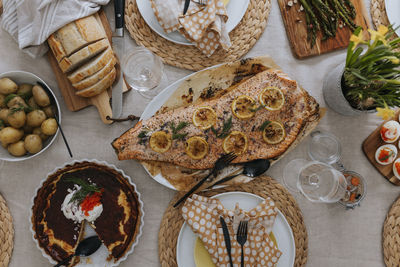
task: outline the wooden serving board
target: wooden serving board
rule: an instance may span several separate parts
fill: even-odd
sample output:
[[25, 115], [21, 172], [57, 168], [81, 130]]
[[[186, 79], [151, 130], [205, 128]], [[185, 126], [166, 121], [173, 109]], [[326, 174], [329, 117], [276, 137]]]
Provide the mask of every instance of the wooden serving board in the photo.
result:
[[[352, 33], [348, 27], [338, 28], [335, 38], [330, 38], [322, 42], [322, 35], [320, 31], [317, 35], [316, 42], [312, 48], [310, 43], [307, 39], [307, 28], [305, 15], [305, 11], [298, 12], [300, 6], [299, 1], [290, 8], [287, 4], [289, 0], [278, 0], [287, 35], [293, 52], [296, 57], [300, 59], [325, 53], [347, 47], [349, 43], [349, 39]], [[357, 12], [355, 23], [365, 29], [372, 28], [369, 18], [369, 16], [364, 4], [364, 0], [351, 0]], [[366, 30], [365, 33], [367, 35]]]
[[[58, 63], [50, 49], [48, 55], [49, 60], [52, 68], [54, 72], [61, 92], [67, 107], [70, 111], [77, 111], [92, 105], [96, 107], [103, 122], [110, 125], [113, 122], [105, 118], [108, 116], [112, 117], [112, 111], [110, 102], [111, 94], [111, 88], [96, 96], [90, 98], [80, 97], [75, 94], [76, 90], [72, 86], [66, 75], [62, 72], [58, 65]], [[108, 38], [111, 44], [112, 38], [112, 32], [108, 20], [104, 11], [100, 10], [96, 15], [100, 20]], [[120, 73], [120, 66], [119, 61], [116, 65], [117, 75], [116, 81], [118, 80]], [[123, 87], [123, 92], [130, 90], [130, 88], [124, 82]]]
[[[400, 180], [394, 175], [393, 170], [393, 164], [383, 165], [380, 164], [376, 161], [375, 156], [376, 151], [381, 145], [388, 144], [383, 141], [380, 135], [380, 131], [381, 127], [386, 121], [385, 121], [373, 132], [365, 139], [362, 146], [364, 153], [368, 159], [377, 170], [388, 180], [395, 185], [400, 186]], [[391, 119], [398, 121], [399, 116], [400, 112], [400, 108], [395, 114], [395, 117]], [[399, 149], [398, 145], [399, 141], [392, 143]], [[397, 157], [398, 159], [400, 156], [399, 152]]]

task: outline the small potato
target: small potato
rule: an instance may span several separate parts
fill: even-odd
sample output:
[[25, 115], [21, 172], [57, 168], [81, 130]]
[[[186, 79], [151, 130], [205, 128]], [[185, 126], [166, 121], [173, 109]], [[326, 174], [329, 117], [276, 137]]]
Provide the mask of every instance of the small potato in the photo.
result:
[[26, 115], [24, 111], [23, 110], [19, 110], [15, 111], [16, 110], [11, 109], [11, 111], [7, 118], [10, 125], [15, 128], [20, 128], [24, 126], [26, 122]]
[[8, 108], [2, 108], [4, 109], [0, 109], [0, 119], [4, 121], [4, 123], [8, 123], [8, 118], [10, 111]]
[[45, 91], [41, 86], [35, 85], [32, 89], [32, 93], [36, 103], [40, 106], [43, 107], [49, 106], [50, 105], [50, 101], [49, 97]]
[[58, 128], [56, 120], [53, 118], [49, 118], [51, 119], [46, 119], [41, 125], [41, 129], [44, 134], [49, 135], [54, 135], [56, 132]]
[[12, 127], [6, 127], [1, 130], [0, 131], [0, 142], [4, 145], [11, 144], [9, 143], [14, 143], [20, 140], [24, 134], [25, 133], [21, 130], [16, 129]]
[[19, 96], [14, 96], [12, 99], [7, 102], [7, 105], [9, 108], [17, 106], [16, 107], [22, 106], [24, 107], [28, 107], [28, 106], [24, 100]]
[[17, 142], [9, 145], [7, 149], [8, 149], [9, 153], [14, 156], [18, 157], [22, 156], [26, 154], [26, 150], [24, 146], [24, 141], [21, 140]]
[[37, 127], [41, 126], [41, 125], [46, 118], [46, 114], [41, 110], [35, 110], [27, 114], [27, 125], [33, 127]]
[[29, 153], [34, 154], [38, 152], [42, 149], [42, 139], [38, 136], [40, 135], [31, 134], [27, 136], [26, 135], [24, 142], [24, 146], [25, 148]]
[[45, 113], [48, 118], [53, 118], [55, 117], [54, 114], [52, 107], [53, 106], [48, 106], [44, 108], [41, 109], [45, 112]]
[[6, 95], [11, 94], [17, 92], [18, 88], [17, 84], [10, 79], [8, 78], [1, 78], [0, 81], [0, 93]]
[[31, 84], [22, 84], [18, 86], [17, 94], [25, 99], [27, 99], [32, 96], [32, 91], [33, 85]]
[[5, 96], [1, 94], [0, 95], [0, 108], [5, 108], [6, 106], [5, 101], [4, 103]]
[[35, 101], [33, 97], [32, 97], [28, 100], [28, 104], [31, 108], [35, 109], [39, 109], [40, 108]]
[[32, 133], [38, 135], [39, 135], [42, 140], [43, 141], [47, 140], [49, 136], [43, 133], [41, 129], [41, 127], [36, 127], [38, 128], [34, 128]]

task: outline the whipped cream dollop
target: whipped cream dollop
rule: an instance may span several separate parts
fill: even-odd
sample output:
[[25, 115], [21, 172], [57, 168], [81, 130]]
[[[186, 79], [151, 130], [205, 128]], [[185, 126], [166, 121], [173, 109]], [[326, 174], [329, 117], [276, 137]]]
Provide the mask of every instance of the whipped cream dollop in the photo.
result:
[[86, 199], [81, 203], [77, 203], [77, 201], [70, 201], [75, 193], [81, 189], [81, 187], [75, 184], [73, 189], [68, 189], [68, 193], [65, 198], [61, 206], [61, 209], [65, 217], [74, 221], [78, 223], [83, 222], [81, 221], [86, 220], [91, 223], [95, 221], [101, 214], [103, 210], [103, 206], [100, 201], [94, 205], [91, 210], [82, 210], [82, 205]]

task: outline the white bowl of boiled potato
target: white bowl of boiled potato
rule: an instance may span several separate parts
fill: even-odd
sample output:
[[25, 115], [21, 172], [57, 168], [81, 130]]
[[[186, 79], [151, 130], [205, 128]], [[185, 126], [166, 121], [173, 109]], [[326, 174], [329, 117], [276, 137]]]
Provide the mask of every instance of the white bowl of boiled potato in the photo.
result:
[[56, 116], [61, 124], [61, 116], [59, 104], [53, 92], [47, 92], [36, 82], [46, 83], [37, 76], [31, 73], [23, 71], [11, 71], [0, 74], [0, 160], [9, 161], [20, 161], [32, 158], [44, 152], [53, 143], [57, 136], [59, 131], [54, 117]]

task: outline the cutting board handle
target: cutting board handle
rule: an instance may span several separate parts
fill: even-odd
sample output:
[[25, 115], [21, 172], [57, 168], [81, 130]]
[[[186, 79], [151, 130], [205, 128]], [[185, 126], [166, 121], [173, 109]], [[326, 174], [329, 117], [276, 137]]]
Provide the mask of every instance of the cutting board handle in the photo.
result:
[[107, 89], [100, 94], [96, 96], [90, 98], [90, 102], [96, 107], [98, 111], [102, 121], [106, 124], [110, 124], [113, 122], [112, 121], [107, 119], [107, 116], [112, 117], [112, 109], [110, 103], [110, 98], [108, 94]]

